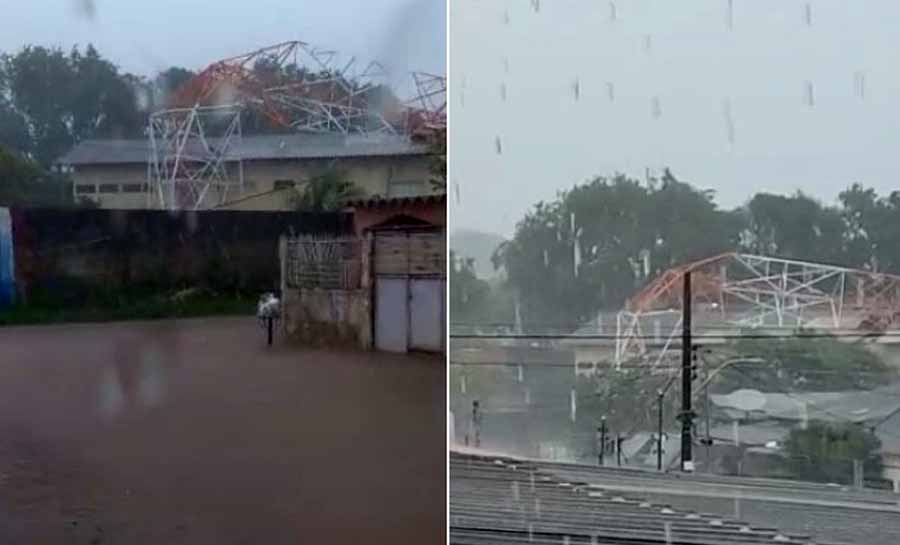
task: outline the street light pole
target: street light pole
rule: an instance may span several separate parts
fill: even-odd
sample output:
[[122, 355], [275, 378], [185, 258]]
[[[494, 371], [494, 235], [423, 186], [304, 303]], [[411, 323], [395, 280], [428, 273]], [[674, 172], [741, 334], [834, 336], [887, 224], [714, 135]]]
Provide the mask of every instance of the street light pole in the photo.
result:
[[708, 472], [710, 472], [711, 462], [711, 456], [710, 452], [712, 443], [711, 439], [710, 424], [710, 409], [709, 386], [708, 382], [704, 389], [705, 393], [705, 409], [704, 407], [706, 426], [706, 452], [705, 465]]
[[686, 271], [683, 276], [682, 319], [682, 400], [681, 421], [682, 425], [681, 438], [681, 465], [682, 471], [692, 472], [694, 468], [692, 453], [692, 425], [693, 421], [692, 398], [692, 359], [693, 355], [691, 329], [691, 320], [692, 316], [691, 307], [692, 298], [691, 283], [691, 271]]
[[658, 424], [657, 447], [657, 470], [662, 471], [663, 436], [664, 407], [663, 405], [665, 395], [678, 376], [677, 373], [672, 375], [662, 389], [657, 390], [658, 398]]
[[663, 430], [663, 409], [664, 393], [661, 389], [658, 393], [658, 424], [657, 447], [657, 470], [662, 472], [662, 468]]
[[605, 465], [605, 456], [606, 436], [607, 428], [606, 421], [606, 417], [602, 415], [601, 419], [600, 436], [600, 444], [599, 465]]

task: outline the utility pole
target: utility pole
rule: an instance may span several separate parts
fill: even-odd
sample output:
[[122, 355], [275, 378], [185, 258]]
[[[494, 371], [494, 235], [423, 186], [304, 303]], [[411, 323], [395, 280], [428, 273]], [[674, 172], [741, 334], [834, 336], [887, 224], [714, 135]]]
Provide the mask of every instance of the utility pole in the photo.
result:
[[705, 395], [705, 405], [704, 412], [706, 428], [706, 438], [705, 442], [706, 450], [706, 455], [705, 464], [707, 472], [711, 472], [712, 463], [711, 462], [711, 447], [712, 443], [710, 427], [711, 422], [710, 409], [709, 386], [708, 382], [704, 389]]
[[623, 441], [620, 432], [617, 432], [616, 437], [616, 446], [617, 462], [617, 466], [621, 466], [622, 462], [621, 449]]
[[682, 425], [681, 442], [681, 459], [682, 471], [691, 472], [695, 469], [692, 456], [692, 425], [693, 413], [691, 405], [692, 401], [692, 361], [693, 357], [691, 330], [691, 304], [692, 300], [691, 281], [691, 271], [686, 271], [683, 277], [683, 292], [682, 341], [682, 411], [680, 416]]
[[662, 471], [663, 438], [663, 404], [665, 392], [661, 389], [658, 393], [658, 424], [657, 447], [657, 470]]
[[600, 438], [600, 444], [599, 465], [605, 465], [605, 458], [606, 436], [607, 429], [606, 422], [606, 416], [601, 417]]
[[668, 390], [674, 382], [677, 377], [677, 373], [671, 376], [663, 388], [657, 391], [658, 413], [658, 424], [657, 447], [657, 467], [658, 471], [662, 471], [663, 437], [664, 406], [663, 405], [665, 396]]
[[478, 400], [473, 401], [472, 414], [472, 425], [474, 444], [475, 448], [480, 448], [481, 444], [481, 418], [479, 402]]

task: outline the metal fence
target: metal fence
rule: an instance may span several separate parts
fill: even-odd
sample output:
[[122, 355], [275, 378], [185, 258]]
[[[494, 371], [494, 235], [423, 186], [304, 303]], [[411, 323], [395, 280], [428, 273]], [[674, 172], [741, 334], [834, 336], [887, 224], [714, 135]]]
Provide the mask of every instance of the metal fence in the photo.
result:
[[362, 259], [363, 241], [355, 237], [329, 238], [307, 237], [288, 238], [286, 250], [286, 285], [291, 288], [312, 288], [342, 290], [358, 289], [361, 285], [362, 273]]

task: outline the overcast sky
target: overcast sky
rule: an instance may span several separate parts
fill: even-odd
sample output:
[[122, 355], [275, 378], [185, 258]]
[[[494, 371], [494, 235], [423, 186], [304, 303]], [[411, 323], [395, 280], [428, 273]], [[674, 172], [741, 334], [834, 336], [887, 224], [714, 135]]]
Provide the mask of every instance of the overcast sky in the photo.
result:
[[0, 0], [3, 15], [0, 21], [0, 51], [13, 52], [28, 44], [55, 45], [67, 49], [76, 44], [93, 43], [102, 54], [129, 72], [150, 75], [173, 64], [197, 70], [216, 60], [288, 40], [301, 40], [321, 48], [331, 49], [366, 60], [377, 60], [390, 65], [395, 73], [405, 74], [409, 69], [441, 73], [445, 70], [446, 8], [441, 0], [88, 0]]
[[[717, 191], [719, 203], [729, 208], [741, 204], [755, 191], [790, 193], [800, 189], [832, 204], [839, 191], [857, 180], [884, 193], [897, 188], [900, 112], [893, 100], [900, 97], [900, 37], [896, 33], [900, 4], [895, 0], [733, 0], [732, 28], [728, 28], [728, 0], [542, 0], [536, 13], [529, 0], [452, 0], [450, 21], [451, 93], [451, 214], [453, 223], [509, 235], [530, 205], [589, 177], [621, 171], [643, 178], [647, 168], [671, 167], [677, 177]], [[858, 73], [862, 73], [864, 93], [858, 90]], [[506, 85], [506, 101], [501, 98], [501, 84]], [[576, 78], [580, 96], [575, 99]]]

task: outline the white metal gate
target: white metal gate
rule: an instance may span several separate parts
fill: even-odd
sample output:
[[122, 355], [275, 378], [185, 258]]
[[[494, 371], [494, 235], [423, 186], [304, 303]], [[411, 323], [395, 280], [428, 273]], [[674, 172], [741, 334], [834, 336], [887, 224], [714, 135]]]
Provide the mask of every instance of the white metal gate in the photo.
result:
[[407, 278], [378, 277], [375, 284], [376, 292], [376, 302], [375, 344], [378, 350], [394, 352], [407, 352], [409, 334], [408, 329], [409, 306], [408, 283]]
[[444, 318], [445, 314], [444, 305], [444, 279], [418, 278], [413, 277], [409, 279], [410, 285], [410, 348], [421, 350], [439, 352], [444, 348]]
[[375, 232], [375, 245], [374, 268], [376, 279], [375, 346], [380, 350], [404, 352], [410, 350], [419, 350], [439, 352], [445, 348], [445, 253], [446, 247], [443, 230], [392, 230]]

